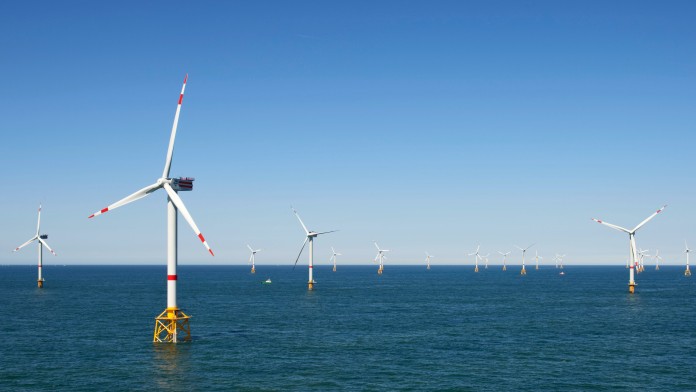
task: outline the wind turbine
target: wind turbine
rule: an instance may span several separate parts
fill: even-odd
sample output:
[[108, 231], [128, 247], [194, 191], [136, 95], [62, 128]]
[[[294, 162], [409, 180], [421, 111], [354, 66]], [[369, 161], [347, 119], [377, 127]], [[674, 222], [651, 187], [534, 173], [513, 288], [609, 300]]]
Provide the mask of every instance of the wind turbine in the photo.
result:
[[487, 254], [483, 256], [481, 256], [483, 262], [484, 259], [485, 261], [485, 265], [484, 269], [487, 269], [488, 267], [488, 260], [489, 262], [488, 258], [490, 255], [490, 253]]
[[480, 254], [479, 256], [480, 245], [479, 245], [474, 253], [468, 254], [470, 256], [475, 255], [475, 271], [473, 272], [479, 272], [478, 263], [479, 258], [481, 258]]
[[661, 255], [660, 257], [659, 254], [659, 250], [656, 250], [655, 256], [653, 257], [655, 260], [655, 269], [656, 271], [659, 270], [659, 263], [662, 259]]
[[601, 224], [603, 224], [611, 228], [629, 234], [629, 251], [630, 255], [629, 272], [629, 293], [634, 293], [635, 289], [635, 278], [634, 265], [638, 260], [637, 250], [635, 240], [635, 232], [665, 209], [667, 205], [665, 205], [636, 226], [636, 227], [631, 230], [615, 225], [593, 218], [593, 220]]
[[251, 272], [253, 274], [255, 274], [255, 254], [261, 251], [262, 249], [255, 250], [247, 244], [247, 246], [251, 253], [249, 260], [249, 261], [252, 265]]
[[646, 256], [650, 257], [650, 255], [646, 252], [650, 251], [648, 249], [642, 250], [644, 249], [639, 249], [638, 256], [639, 254], [639, 261], [637, 264], [637, 272], [640, 273], [644, 271], [644, 257]]
[[503, 256], [503, 266], [502, 270], [505, 271], [506, 271], [506, 260], [507, 256], [511, 254], [511, 252], [504, 253], [499, 251], [498, 252], [499, 254]]
[[169, 177], [179, 117], [188, 75], [186, 75], [179, 98], [170, 137], [164, 168], [161, 176], [154, 184], [147, 186], [124, 198], [92, 214], [89, 218], [97, 216], [145, 197], [160, 189], [164, 189], [167, 194], [167, 308], [156, 318], [153, 342], [169, 342], [176, 343], [179, 339], [179, 332], [183, 332], [185, 336], [183, 340], [190, 340], [189, 316], [184, 313], [178, 306], [176, 293], [177, 277], [177, 234], [178, 230], [177, 217], [177, 212], [180, 212], [209, 253], [214, 257], [213, 253], [178, 194], [179, 191], [192, 191], [194, 178], [188, 177], [173, 178]]
[[38, 217], [37, 228], [35, 236], [30, 239], [23, 244], [13, 250], [15, 252], [29, 244], [34, 241], [39, 241], [37, 242], [38, 248], [38, 277], [37, 282], [38, 288], [43, 288], [43, 284], [44, 280], [42, 273], [42, 265], [43, 245], [56, 257], [56, 254], [45, 241], [49, 236], [46, 234], [40, 234], [40, 226], [41, 204], [38, 210]]
[[427, 270], [430, 270], [430, 259], [435, 257], [428, 254], [430, 253], [426, 252], [425, 251], [426, 256], [426, 260], [425, 260], [427, 264]]
[[379, 264], [378, 275], [381, 275], [383, 272], [383, 260], [386, 259], [386, 255], [384, 255], [385, 252], [389, 252], [391, 250], [384, 249], [380, 249], [380, 248], [376, 242], [377, 241], [373, 241], [376, 248], [377, 248], [378, 252], [375, 258], [375, 261], [379, 261]]
[[539, 268], [539, 259], [543, 259], [544, 258], [538, 255], [538, 251], [535, 250], [535, 259], [536, 261], [535, 270], [538, 270]]
[[334, 248], [332, 247], [331, 247], [333, 254], [330, 260], [330, 262], [333, 261], [333, 272], [336, 272], [336, 262], [337, 256], [343, 255], [341, 254], [336, 252]]
[[517, 248], [522, 251], [523, 255], [522, 260], [522, 268], [520, 274], [522, 275], [526, 275], [525, 262], [525, 252], [536, 244], [532, 244], [524, 249], [516, 245], [513, 245]]
[[337, 230], [328, 231], [324, 232], [316, 232], [308, 230], [295, 209], [291, 207], [293, 212], [299, 221], [306, 234], [306, 237], [304, 241], [301, 249], [298, 255], [294, 264], [293, 269], [294, 270], [306, 244], [309, 242], [309, 259], [308, 272], [309, 276], [308, 283], [308, 289], [313, 290], [315, 282], [313, 278], [313, 241], [318, 235], [331, 233], [337, 231]]
[[566, 255], [564, 254], [562, 255], [558, 255], [558, 259], [560, 264], [559, 263], [559, 268], [561, 269], [565, 268], [563, 266], [563, 259]]
[[691, 276], [691, 273], [689, 267], [689, 254], [691, 250], [689, 249], [687, 244], [685, 240], [685, 250], [686, 251], [682, 252], [686, 254], [686, 269], [684, 275], [687, 277]]
[[558, 268], [559, 255], [557, 254], [555, 254], [554, 259], [555, 264], [555, 268]]

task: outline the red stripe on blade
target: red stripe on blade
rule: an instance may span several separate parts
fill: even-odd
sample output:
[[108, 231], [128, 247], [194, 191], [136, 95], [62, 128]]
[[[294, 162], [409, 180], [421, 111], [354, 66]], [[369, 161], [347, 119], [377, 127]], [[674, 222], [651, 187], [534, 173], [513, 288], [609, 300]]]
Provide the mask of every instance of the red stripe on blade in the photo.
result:
[[168, 280], [172, 280], [176, 281], [177, 279], [177, 275], [168, 275]]
[[180, 105], [182, 104], [183, 96], [183, 94], [180, 94], [180, 97], [178, 103]]
[[109, 210], [108, 207], [103, 209], [99, 212], [103, 213], [107, 212]]
[[201, 241], [204, 242], [205, 242], [205, 240], [201, 232], [198, 236]]

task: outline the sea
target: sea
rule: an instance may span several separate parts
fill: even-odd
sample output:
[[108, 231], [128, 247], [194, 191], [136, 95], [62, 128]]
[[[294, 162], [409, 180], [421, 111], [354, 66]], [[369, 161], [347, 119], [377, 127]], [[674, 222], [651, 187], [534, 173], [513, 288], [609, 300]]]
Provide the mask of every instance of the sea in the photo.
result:
[[684, 278], [684, 267], [664, 266], [657, 272], [652, 267], [637, 275], [636, 294], [628, 294], [628, 270], [622, 266], [565, 266], [562, 276], [554, 266], [530, 267], [522, 277], [517, 266], [490, 266], [475, 273], [472, 266], [387, 266], [380, 277], [375, 266], [315, 267], [315, 291], [307, 291], [307, 267], [257, 265], [257, 274], [251, 274], [248, 266], [178, 266], [178, 304], [191, 318], [192, 341], [175, 344], [153, 343], [154, 318], [166, 308], [166, 266], [44, 266], [45, 288], [36, 288], [36, 266], [0, 266], [0, 391], [132, 391], [149, 390], [188, 391], [696, 391], [696, 277]]

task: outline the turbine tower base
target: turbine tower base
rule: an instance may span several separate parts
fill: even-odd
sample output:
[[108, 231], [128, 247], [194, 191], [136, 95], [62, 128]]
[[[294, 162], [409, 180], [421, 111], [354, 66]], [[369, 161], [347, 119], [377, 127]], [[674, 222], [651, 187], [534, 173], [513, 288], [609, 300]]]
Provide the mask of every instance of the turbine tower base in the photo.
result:
[[334, 264], [332, 271], [335, 272], [336, 272], [336, 267]]
[[634, 294], [635, 290], [635, 285], [637, 284], [633, 283], [629, 283], [629, 292], [630, 294]]
[[656, 271], [659, 270], [659, 266], [657, 264], [655, 268]]
[[691, 271], [688, 269], [686, 269], [684, 275], [688, 277], [691, 276]]
[[314, 286], [315, 282], [310, 282], [312, 281], [308, 282], [308, 290], [314, 290]]
[[474, 272], [478, 273], [479, 271], [478, 265], [477, 267], [476, 265]]
[[256, 272], [255, 267], [252, 267], [251, 270], [251, 274], [255, 274]]
[[39, 279], [38, 281], [37, 279], [37, 284], [38, 288], [43, 288], [44, 279], [43, 281], [43, 279]]
[[507, 269], [505, 265], [504, 265], [502, 269], [504, 271], [508, 270]]
[[526, 274], [526, 269], [523, 267], [520, 272], [521, 275], [526, 275], [527, 273]]
[[157, 317], [156, 317], [153, 342], [158, 343], [176, 343], [180, 341], [191, 341], [189, 322], [190, 317], [178, 308], [167, 308]]
[[380, 267], [378, 270], [378, 275], [382, 275], [383, 271], [382, 267], [381, 269]]

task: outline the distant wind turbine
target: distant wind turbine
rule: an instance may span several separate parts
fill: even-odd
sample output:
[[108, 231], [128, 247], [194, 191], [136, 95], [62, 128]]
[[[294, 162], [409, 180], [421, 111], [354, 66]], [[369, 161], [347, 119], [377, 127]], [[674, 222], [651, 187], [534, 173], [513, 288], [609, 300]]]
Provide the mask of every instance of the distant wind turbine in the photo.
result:
[[425, 251], [426, 257], [426, 261], [425, 259], [427, 266], [426, 270], [430, 270], [430, 259], [435, 257], [428, 254], [430, 253], [426, 252]]
[[318, 233], [313, 231], [308, 230], [295, 209], [291, 207], [293, 212], [299, 221], [306, 234], [306, 237], [303, 243], [300, 251], [298, 255], [294, 264], [293, 269], [294, 270], [306, 244], [309, 242], [309, 263], [308, 268], [309, 272], [308, 287], [309, 290], [313, 290], [315, 282], [313, 278], [313, 239], [319, 235], [331, 233], [338, 230], [327, 231]]
[[331, 262], [332, 260], [333, 264], [333, 272], [336, 272], [336, 264], [337, 256], [343, 255], [341, 254], [336, 252], [334, 248], [332, 246], [331, 248], [333, 253], [331, 258], [330, 261]]
[[686, 241], [685, 242], [685, 250], [686, 251], [682, 252], [686, 254], [686, 269], [684, 273], [684, 274], [686, 277], [690, 277], [691, 275], [691, 273], [689, 267], [689, 254], [691, 250], [688, 247], [688, 245]]
[[479, 258], [481, 258], [480, 254], [479, 256], [480, 245], [478, 245], [476, 251], [470, 254], [467, 255], [471, 256], [475, 256], [475, 271], [473, 272], [479, 272], [478, 263]]
[[499, 254], [503, 256], [503, 266], [502, 270], [505, 271], [506, 271], [506, 260], [507, 256], [511, 254], [511, 252], [504, 253], [499, 251], [498, 252]]
[[251, 253], [249, 260], [252, 266], [251, 269], [251, 273], [254, 274], [255, 274], [255, 254], [261, 251], [263, 249], [254, 250], [251, 246], [247, 244], [247, 246]]
[[43, 245], [56, 257], [56, 254], [50, 247], [45, 240], [48, 238], [48, 234], [40, 234], [41, 210], [41, 204], [38, 210], [38, 215], [37, 228], [35, 236], [30, 239], [23, 244], [13, 250], [15, 252], [29, 244], [34, 241], [39, 241], [37, 242], [38, 248], [38, 278], [37, 282], [38, 288], [43, 288], [44, 280], [42, 272], [42, 265]]
[[538, 251], [535, 250], [535, 259], [536, 261], [535, 270], [538, 270], [539, 268], [539, 259], [543, 259], [544, 258], [538, 255]]
[[522, 268], [520, 272], [521, 275], [526, 275], [525, 262], [525, 252], [536, 244], [533, 244], [525, 248], [522, 248], [516, 245], [513, 245], [517, 248], [522, 251]]
[[656, 252], [653, 258], [654, 258], [655, 262], [655, 269], [657, 272], [660, 268], [659, 269], [659, 264], [663, 257], [659, 256], [659, 250], [656, 250]]
[[386, 255], [383, 254], [390, 251], [391, 250], [386, 249], [380, 249], [380, 248], [376, 242], [377, 241], [373, 241], [374, 244], [378, 251], [378, 252], [375, 258], [375, 261], [379, 261], [379, 264], [378, 275], [381, 275], [383, 272], [383, 267], [384, 265], [383, 260], [386, 259]]

